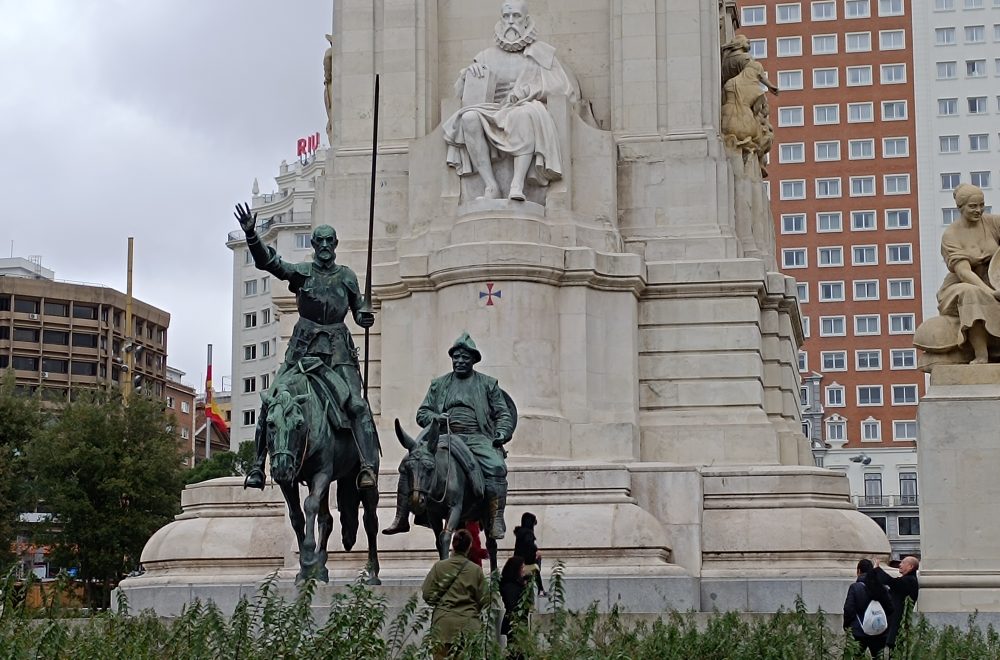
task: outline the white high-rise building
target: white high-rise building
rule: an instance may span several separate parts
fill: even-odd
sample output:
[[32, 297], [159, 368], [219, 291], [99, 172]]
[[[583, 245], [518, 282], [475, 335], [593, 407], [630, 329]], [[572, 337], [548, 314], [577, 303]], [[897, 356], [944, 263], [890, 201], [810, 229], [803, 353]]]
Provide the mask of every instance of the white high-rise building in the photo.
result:
[[936, 293], [947, 271], [940, 254], [940, 242], [945, 227], [958, 217], [952, 192], [959, 183], [972, 183], [984, 189], [987, 206], [1000, 204], [995, 184], [1000, 176], [1000, 83], [1000, 0], [913, 0], [913, 45], [918, 166], [922, 279], [923, 318], [937, 315]]
[[[253, 440], [261, 393], [269, 387], [282, 360], [284, 346], [279, 346], [279, 327], [271, 297], [272, 277], [255, 268], [241, 229], [229, 233], [227, 245], [234, 253], [233, 270], [232, 401], [231, 446], [234, 452], [243, 441]], [[258, 195], [256, 183], [250, 207], [257, 215], [257, 233], [263, 243], [274, 248], [283, 259], [294, 263], [309, 259], [316, 180], [323, 175], [327, 149], [320, 149], [305, 160], [289, 164], [283, 161], [276, 179], [277, 191]]]

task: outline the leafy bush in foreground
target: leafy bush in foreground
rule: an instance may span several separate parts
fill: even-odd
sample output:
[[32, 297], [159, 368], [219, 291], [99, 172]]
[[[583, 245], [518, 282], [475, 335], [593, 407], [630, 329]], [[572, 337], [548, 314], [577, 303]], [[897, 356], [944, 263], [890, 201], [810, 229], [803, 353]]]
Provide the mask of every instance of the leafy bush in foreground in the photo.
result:
[[[41, 611], [29, 611], [18, 599], [12, 571], [0, 585], [0, 658], [144, 659], [148, 658], [179, 659], [361, 658], [376, 660], [421, 660], [431, 658], [433, 640], [424, 634], [431, 614], [415, 594], [390, 622], [386, 598], [358, 581], [334, 595], [326, 621], [317, 623], [311, 611], [316, 585], [309, 582], [291, 602], [277, 592], [275, 575], [263, 583], [253, 599], [242, 599], [231, 617], [224, 617], [213, 604], [192, 603], [179, 617], [165, 622], [149, 612], [130, 617], [123, 601], [118, 612], [105, 612], [80, 620], [51, 602]], [[452, 658], [501, 660], [509, 652], [546, 660], [593, 660], [689, 658], [708, 660], [750, 659], [827, 660], [855, 658], [856, 646], [842, 631], [829, 628], [825, 616], [808, 613], [800, 601], [793, 610], [751, 620], [734, 613], [712, 615], [704, 626], [697, 626], [693, 615], [673, 612], [651, 623], [628, 624], [616, 609], [606, 616], [599, 615], [595, 606], [578, 613], [565, 607], [565, 587], [561, 567], [555, 568], [546, 612], [530, 625], [515, 626], [508, 649], [501, 649], [494, 632], [502, 609], [493, 605], [484, 612], [481, 631], [453, 650]], [[971, 619], [968, 632], [953, 627], [935, 628], [919, 616], [901, 634], [894, 657], [910, 659], [984, 659], [1000, 657], [1000, 635], [990, 626], [984, 632]], [[534, 602], [529, 590], [524, 603]]]

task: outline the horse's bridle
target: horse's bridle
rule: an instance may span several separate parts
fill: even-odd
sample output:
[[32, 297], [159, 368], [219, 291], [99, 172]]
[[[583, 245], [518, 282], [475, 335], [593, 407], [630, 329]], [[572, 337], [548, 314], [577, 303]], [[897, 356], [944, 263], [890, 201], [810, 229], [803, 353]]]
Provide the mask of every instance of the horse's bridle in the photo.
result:
[[289, 456], [296, 468], [292, 480], [294, 484], [303, 467], [305, 458], [307, 454], [311, 431], [308, 423], [306, 426], [306, 433], [301, 456], [296, 464], [296, 454], [287, 449], [272, 450], [272, 458], [278, 456]]

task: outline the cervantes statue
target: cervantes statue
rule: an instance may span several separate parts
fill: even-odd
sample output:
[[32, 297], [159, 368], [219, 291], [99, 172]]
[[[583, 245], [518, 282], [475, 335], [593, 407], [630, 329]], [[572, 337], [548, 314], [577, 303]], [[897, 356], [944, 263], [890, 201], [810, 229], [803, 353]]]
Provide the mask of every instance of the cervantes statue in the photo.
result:
[[503, 198], [492, 164], [502, 153], [513, 157], [513, 174], [507, 198], [517, 201], [525, 201], [524, 189], [526, 180], [540, 186], [563, 177], [562, 159], [567, 155], [561, 153], [556, 126], [546, 104], [550, 95], [564, 95], [571, 106], [584, 117], [589, 111], [589, 105], [583, 103], [577, 78], [557, 59], [555, 47], [536, 39], [534, 24], [527, 12], [527, 3], [522, 0], [507, 0], [502, 4], [501, 17], [495, 28], [495, 45], [480, 52], [469, 67], [463, 70], [455, 85], [456, 94], [463, 99], [463, 107], [443, 123], [444, 138], [448, 146], [447, 162], [461, 177], [479, 172], [485, 185], [484, 199]]

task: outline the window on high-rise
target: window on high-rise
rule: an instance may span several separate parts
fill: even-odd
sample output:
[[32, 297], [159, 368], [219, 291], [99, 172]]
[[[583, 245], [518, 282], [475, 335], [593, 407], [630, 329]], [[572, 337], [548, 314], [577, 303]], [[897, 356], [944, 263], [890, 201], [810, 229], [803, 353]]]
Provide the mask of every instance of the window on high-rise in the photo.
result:
[[976, 97], [967, 97], [968, 109], [969, 114], [986, 114], [988, 111], [987, 97], [983, 96]]
[[991, 171], [972, 171], [970, 174], [970, 181], [972, 184], [981, 188], [991, 188]]
[[820, 336], [826, 337], [831, 336], [846, 336], [846, 321], [844, 316], [822, 316], [820, 319]]
[[311, 237], [309, 233], [295, 233], [295, 245], [296, 249], [306, 249], [311, 247]]
[[935, 44], [939, 46], [949, 45], [953, 45], [957, 42], [956, 33], [956, 29], [953, 27], [941, 27], [935, 29]]
[[805, 158], [804, 153], [804, 143], [799, 142], [797, 143], [784, 143], [779, 145], [779, 163], [799, 163], [804, 162]]
[[900, 370], [909, 369], [914, 369], [916, 366], [916, 353], [915, 349], [909, 348], [907, 349], [891, 349], [890, 353], [891, 357], [891, 368]]
[[[840, 246], [817, 247], [818, 261], [819, 267], [836, 267], [843, 266], [844, 262], [843, 255], [843, 248]], [[843, 282], [840, 283], [840, 293], [839, 298], [843, 299]], [[830, 299], [829, 296], [821, 295], [821, 300]]]
[[874, 159], [874, 139], [859, 139], [857, 140], [849, 140], [849, 159], [853, 160]]
[[957, 98], [940, 98], [938, 101], [938, 116], [953, 116], [958, 114]]
[[837, 45], [837, 34], [827, 34], [823, 35], [812, 35], [812, 55], [836, 54], [838, 50]]
[[835, 0], [816, 0], [811, 3], [811, 19], [814, 21], [819, 21], [836, 20], [837, 16], [837, 8]]
[[802, 282], [797, 282], [797, 298], [800, 303], [807, 303], [809, 300], [809, 292], [808, 283]]
[[900, 50], [905, 49], [905, 34], [904, 30], [884, 30], [879, 32], [879, 46], [880, 50]]
[[792, 126], [800, 126], [804, 125], [803, 106], [788, 106], [779, 109], [778, 123], [779, 127]]
[[939, 150], [941, 154], [950, 153], [958, 153], [960, 150], [959, 136], [955, 135], [946, 135], [944, 136], [939, 136]]
[[257, 295], [257, 279], [249, 280], [244, 282], [244, 295], [246, 296]]
[[912, 263], [912, 247], [910, 243], [904, 244], [890, 244], [886, 246], [887, 258], [886, 263], [891, 264]]
[[880, 317], [877, 315], [854, 315], [854, 334], [857, 336], [868, 336], [880, 334]]
[[880, 80], [882, 84], [901, 84], [906, 82], [906, 68], [905, 64], [883, 64], [880, 68]]
[[915, 315], [911, 313], [903, 313], [899, 314], [889, 314], [889, 330], [890, 334], [913, 334], [915, 329]]
[[[881, 506], [883, 501], [881, 493], [881, 474], [865, 474], [865, 481], [866, 490], [865, 499], [865, 504], [872, 506]], [[861, 422], [862, 442], [879, 442], [881, 439], [881, 422], [871, 417]], [[877, 477], [877, 492], [874, 487], [875, 481], [869, 477]]]
[[841, 441], [846, 439], [846, 423], [842, 421], [826, 421], [826, 434], [827, 440]]
[[853, 300], [858, 301], [879, 300], [878, 280], [855, 280], [853, 283]]
[[947, 225], [952, 224], [960, 215], [960, 210], [954, 207], [947, 207], [942, 209], [942, 224]]
[[858, 405], [863, 406], [882, 405], [882, 386], [878, 385], [870, 386], [857, 386], [858, 400]]
[[845, 34], [845, 52], [867, 52], [871, 51], [871, 32], [853, 32]]
[[854, 197], [871, 196], [875, 196], [875, 180], [874, 176], [861, 176], [857, 177], [850, 177], [851, 190], [850, 191], [850, 196]]
[[256, 378], [254, 377], [243, 378], [243, 393], [251, 393], [256, 391]]
[[256, 417], [256, 411], [252, 409], [243, 411], [243, 426], [254, 426]]
[[749, 7], [743, 7], [741, 13], [741, 26], [747, 26], [762, 25], [766, 24], [766, 6], [751, 6]]
[[909, 174], [892, 174], [884, 176], [884, 194], [889, 195], [908, 194], [910, 191], [910, 181]]
[[919, 516], [899, 516], [897, 519], [898, 534], [901, 536], [919, 536], [920, 534]]
[[257, 326], [257, 312], [244, 313], [244, 328], [253, 328]]
[[790, 3], [788, 4], [780, 4], [776, 6], [776, 23], [796, 23], [801, 22], [801, 3]]
[[882, 144], [883, 146], [883, 158], [892, 158], [905, 157], [909, 156], [908, 141], [908, 137], [892, 137], [890, 138], [883, 138]]
[[973, 78], [984, 77], [987, 75], [986, 70], [986, 59], [974, 59], [972, 60], [966, 60], [967, 77], [975, 77]]
[[916, 405], [918, 397], [917, 392], [917, 386], [914, 384], [909, 384], [905, 385], [892, 385], [892, 405]]
[[813, 88], [830, 88], [837, 87], [839, 83], [837, 68], [822, 68], [813, 70]]
[[802, 70], [787, 70], [778, 72], [778, 87], [782, 90], [801, 90], [803, 86], [803, 77]]
[[[841, 350], [839, 351], [827, 351], [821, 352], [821, 370], [825, 372], [846, 371], [846, 351]], [[830, 397], [827, 396], [828, 406]]]
[[848, 113], [848, 123], [866, 123], [874, 121], [873, 102], [860, 102], [858, 103], [847, 103]]
[[911, 299], [914, 297], [913, 288], [913, 278], [901, 278], [899, 279], [888, 279], [889, 299]]
[[972, 26], [965, 26], [964, 30], [965, 42], [968, 43], [985, 43], [985, 26], [981, 25], [974, 25]]
[[815, 182], [817, 198], [838, 198], [842, 196], [841, 189], [841, 180], [838, 176], [834, 178], [818, 178]]
[[817, 213], [817, 232], [842, 232], [842, 212], [823, 212]]
[[869, 231], [877, 229], [875, 211], [866, 210], [864, 211], [851, 211], [851, 218], [852, 221], [851, 226], [852, 231]]
[[798, 56], [802, 55], [802, 39], [799, 35], [794, 37], [779, 37], [776, 39], [777, 45], [777, 53], [778, 57]]
[[845, 18], [851, 19], [864, 18], [870, 17], [871, 13], [870, 4], [870, 0], [845, 0]]
[[780, 182], [780, 199], [784, 200], [805, 199], [805, 182], [802, 178], [795, 180], [784, 180]]
[[890, 230], [897, 229], [909, 229], [911, 225], [910, 209], [887, 209], [885, 212], [885, 227]]
[[879, 0], [879, 16], [896, 16], [904, 14], [904, 7], [903, 0]]
[[850, 66], [846, 67], [846, 74], [847, 86], [864, 86], [872, 84], [872, 65], [860, 65], [858, 66]]
[[781, 217], [781, 234], [798, 234], [806, 232], [805, 220], [806, 220], [805, 214], [783, 214]]
[[750, 50], [749, 52], [752, 57], [757, 60], [767, 59], [767, 39], [752, 39], [748, 41]]
[[907, 104], [905, 100], [897, 100], [893, 101], [883, 101], [881, 105], [882, 113], [882, 119], [885, 121], [897, 121], [907, 119]]
[[970, 151], [976, 152], [989, 151], [989, 134], [969, 134]]
[[941, 80], [957, 78], [957, 61], [942, 61], [936, 63], [937, 79]]
[[876, 265], [878, 263], [876, 246], [872, 245], [852, 246], [852, 265], [858, 266], [869, 265]]
[[816, 142], [814, 146], [815, 152], [815, 161], [835, 161], [840, 160], [840, 141], [823, 141], [821, 142]]
[[963, 5], [964, 9], [980, 9], [984, 8], [984, 0], [965, 0]]
[[859, 350], [855, 352], [856, 364], [856, 369], [860, 371], [866, 371], [881, 370], [881, 350]]
[[820, 282], [820, 302], [840, 302], [844, 301], [844, 283], [841, 281], [837, 282]]
[[950, 11], [955, 9], [955, 0], [934, 0], [934, 11]]
[[807, 267], [806, 249], [802, 248], [782, 249], [782, 266], [785, 268], [803, 268]]
[[820, 125], [839, 124], [839, 105], [816, 105], [814, 108], [814, 125]]

